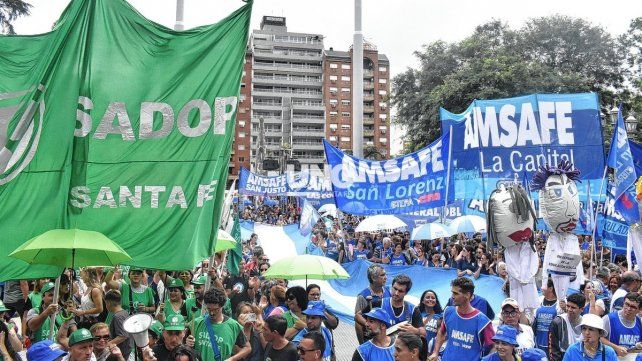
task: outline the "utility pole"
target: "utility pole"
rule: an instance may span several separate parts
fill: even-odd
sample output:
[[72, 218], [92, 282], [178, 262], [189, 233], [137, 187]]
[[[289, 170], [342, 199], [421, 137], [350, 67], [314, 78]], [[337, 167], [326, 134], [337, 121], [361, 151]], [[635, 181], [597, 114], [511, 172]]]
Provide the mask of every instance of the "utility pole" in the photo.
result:
[[363, 158], [363, 45], [362, 22], [362, 11], [361, 0], [355, 0], [355, 30], [353, 40], [352, 76], [353, 92], [352, 132], [353, 156], [359, 158]]
[[176, 0], [176, 20], [174, 28], [174, 30], [180, 31], [184, 30], [184, 0]]

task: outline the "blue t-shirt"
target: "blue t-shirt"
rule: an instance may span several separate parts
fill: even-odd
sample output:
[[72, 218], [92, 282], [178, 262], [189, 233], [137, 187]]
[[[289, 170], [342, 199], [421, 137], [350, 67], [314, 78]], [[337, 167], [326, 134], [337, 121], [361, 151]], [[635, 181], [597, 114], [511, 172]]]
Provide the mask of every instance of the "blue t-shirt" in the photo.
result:
[[472, 361], [481, 360], [483, 349], [482, 331], [492, 322], [482, 312], [478, 312], [473, 316], [469, 318], [463, 318], [457, 312], [455, 307], [451, 306], [445, 309], [444, 314], [444, 320], [446, 332], [448, 338], [445, 351], [441, 359], [443, 361]]
[[569, 347], [565, 353], [562, 361], [602, 361], [602, 352], [606, 353], [605, 354], [604, 361], [617, 361], [618, 359], [617, 355], [613, 349], [609, 346], [601, 344], [597, 351], [595, 356], [592, 358], [587, 357], [583, 349], [583, 342], [577, 342]]
[[461, 271], [471, 270], [472, 272], [476, 271], [478, 267], [475, 261], [473, 259], [471, 262], [467, 261], [464, 257], [457, 262], [457, 269]]
[[402, 265], [406, 265], [407, 263], [405, 255], [403, 253], [398, 255], [393, 254], [390, 258], [390, 265], [398, 265], [396, 266]]
[[368, 361], [394, 361], [394, 345], [386, 347], [380, 347], [373, 344], [371, 340], [370, 340], [358, 346], [357, 350], [362, 359]]
[[395, 324], [407, 321], [411, 323], [414, 310], [415, 306], [408, 302], [409, 301], [404, 301], [404, 305], [402, 310], [399, 315], [395, 314], [393, 307], [391, 303], [391, 298], [383, 298], [381, 307], [390, 317], [391, 325], [395, 325]]
[[627, 349], [634, 348], [635, 346], [640, 340], [642, 333], [642, 322], [640, 318], [636, 316], [634, 326], [630, 328], [626, 327], [621, 321], [617, 311], [608, 314], [608, 318], [610, 326], [609, 341], [619, 346], [627, 347]]

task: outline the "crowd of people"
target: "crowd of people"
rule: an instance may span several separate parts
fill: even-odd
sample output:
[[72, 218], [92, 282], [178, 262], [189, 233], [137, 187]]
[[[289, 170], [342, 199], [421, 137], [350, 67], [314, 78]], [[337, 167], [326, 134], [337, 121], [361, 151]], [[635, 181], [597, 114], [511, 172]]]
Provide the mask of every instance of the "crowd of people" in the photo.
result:
[[[591, 268], [591, 239], [578, 238], [584, 253], [586, 283], [566, 297], [557, 295], [551, 279], [541, 279], [541, 305], [530, 313], [508, 296], [508, 290], [499, 310], [494, 310], [487, 300], [475, 293], [475, 280], [483, 274], [508, 278], [500, 249], [489, 249], [480, 233], [468, 238], [463, 234], [447, 239], [411, 241], [409, 232], [355, 233], [360, 218], [347, 215], [339, 219], [319, 222], [314, 228], [308, 252], [327, 256], [341, 262], [368, 260], [372, 262], [367, 271], [368, 286], [357, 295], [354, 315], [356, 339], [352, 360], [401, 360], [479, 360], [526, 361], [547, 359], [557, 361], [594, 360], [641, 360], [642, 308], [640, 270], [629, 271], [625, 262], [598, 247], [604, 266]], [[270, 241], [253, 234], [245, 243], [238, 275], [228, 272], [220, 256], [213, 258], [212, 268], [207, 259], [193, 269], [170, 272], [129, 267], [68, 269], [61, 275], [58, 302], [54, 302], [55, 284], [49, 279], [7, 281], [3, 286], [3, 301], [0, 305], [0, 353], [3, 361], [52, 361], [58, 359], [75, 361], [176, 360], [336, 360], [335, 331], [339, 324], [339, 317], [325, 301], [320, 285], [292, 286], [284, 279], [268, 280], [262, 275], [270, 268], [270, 260], [261, 245]], [[413, 286], [413, 279], [401, 273], [388, 283], [385, 265], [411, 265], [454, 269], [450, 294], [439, 294], [433, 290], [422, 290], [418, 305], [414, 305], [405, 298]], [[246, 207], [240, 214], [249, 220], [288, 224], [297, 218], [298, 209], [293, 205]], [[149, 346], [141, 349], [124, 327], [125, 319], [136, 313], [148, 313], [154, 320], [148, 331]], [[534, 246], [542, 256], [547, 234], [538, 233]]]

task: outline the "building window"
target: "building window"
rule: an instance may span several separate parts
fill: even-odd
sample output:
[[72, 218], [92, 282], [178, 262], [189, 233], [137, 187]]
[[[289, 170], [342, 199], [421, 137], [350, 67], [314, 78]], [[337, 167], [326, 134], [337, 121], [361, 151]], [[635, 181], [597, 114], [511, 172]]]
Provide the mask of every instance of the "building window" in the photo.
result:
[[338, 88], [334, 87], [330, 87], [330, 91], [332, 94], [336, 94], [338, 92]]
[[245, 126], [245, 122], [244, 120], [240, 120], [239, 119], [238, 124], [240, 128], [244, 128]]
[[342, 64], [341, 67], [342, 69], [347, 70], [351, 69], [351, 68], [350, 64]]
[[330, 136], [329, 139], [331, 141], [337, 141], [337, 136]]
[[246, 133], [244, 132], [239, 132], [238, 135], [239, 138], [244, 138], [246, 137]]
[[240, 151], [245, 150], [245, 145], [243, 144], [239, 144], [238, 146], [238, 150]]
[[330, 116], [337, 116], [338, 112], [336, 111], [330, 111]]
[[348, 100], [341, 100], [342, 106], [350, 106], [350, 102], [352, 101]]
[[245, 162], [245, 157], [238, 157], [238, 161], [241, 162]]
[[387, 142], [387, 138], [380, 138], [379, 141], [381, 143], [386, 144]]
[[350, 88], [341, 88], [341, 92], [344, 93], [350, 93]]
[[385, 90], [380, 90], [378, 91], [379, 95], [384, 96], [388, 95], [387, 94], [387, 91]]
[[379, 114], [379, 118], [383, 120], [385, 120], [387, 117], [387, 115], [385, 114]]
[[387, 79], [383, 78], [381, 78], [377, 81], [381, 84], [385, 84], [387, 83]]
[[342, 112], [342, 116], [345, 117], [350, 117], [350, 112]]
[[333, 75], [332, 75], [329, 77], [331, 81], [337, 81], [338, 77], [339, 76]]
[[335, 105], [336, 106], [338, 102], [338, 100], [336, 99], [330, 99], [330, 103], [331, 105]]
[[341, 137], [341, 141], [344, 142], [350, 142], [351, 138], [349, 137]]
[[336, 123], [332, 123], [328, 126], [330, 126], [330, 130], [337, 130], [338, 126]]
[[387, 71], [387, 67], [381, 67], [380, 65], [379, 70], [381, 72], [385, 72]]
[[350, 130], [350, 126], [351, 128], [350, 124], [342, 124], [341, 127], [342, 130]]
[[330, 63], [330, 68], [332, 69], [336, 69], [338, 68], [338, 64], [336, 63]]
[[341, 79], [343, 81], [350, 81], [350, 76], [342, 76]]
[[239, 97], [239, 101], [242, 102], [244, 102], [246, 100], [246, 96], [245, 94], [241, 94]]

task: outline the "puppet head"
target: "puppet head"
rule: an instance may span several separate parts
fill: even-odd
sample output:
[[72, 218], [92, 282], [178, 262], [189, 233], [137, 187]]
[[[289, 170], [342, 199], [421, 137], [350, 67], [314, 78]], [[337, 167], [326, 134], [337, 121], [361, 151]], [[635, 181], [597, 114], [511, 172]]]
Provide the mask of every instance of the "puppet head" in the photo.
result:
[[562, 161], [556, 167], [548, 165], [542, 166], [534, 175], [531, 189], [539, 191], [540, 208], [544, 221], [553, 232], [562, 233], [567, 233], [574, 230], [578, 221], [580, 208], [579, 203], [578, 189], [575, 182], [579, 180], [580, 171], [574, 168], [570, 162], [566, 161]]
[[519, 184], [506, 187], [502, 187], [493, 191], [490, 196], [488, 205], [487, 222], [488, 237], [490, 241], [499, 243], [503, 246], [507, 248], [523, 242], [530, 242], [533, 238], [535, 227], [535, 222], [536, 216], [527, 192]]

